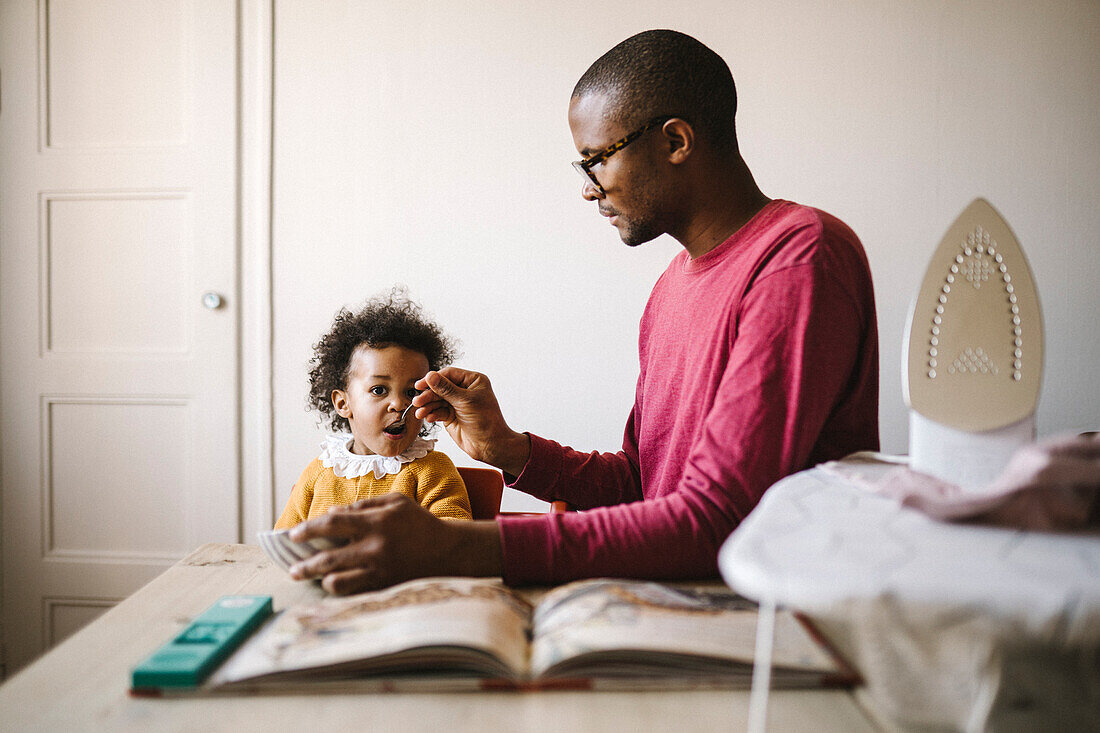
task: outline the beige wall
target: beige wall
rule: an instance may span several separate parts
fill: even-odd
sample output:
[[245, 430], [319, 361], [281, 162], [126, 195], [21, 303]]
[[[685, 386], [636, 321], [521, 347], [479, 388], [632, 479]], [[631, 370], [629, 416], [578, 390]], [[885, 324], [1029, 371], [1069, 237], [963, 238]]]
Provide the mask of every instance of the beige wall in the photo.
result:
[[[986, 197], [1009, 221], [1030, 258], [1042, 300], [1049, 348], [1038, 422], [1041, 434], [1100, 425], [1100, 321], [1097, 310], [1100, 152], [1100, 4], [1086, 0], [937, 2], [796, 2], [707, 0], [702, 2], [408, 2], [397, 4], [276, 0], [273, 244], [276, 503], [280, 507], [298, 473], [314, 454], [320, 431], [304, 408], [310, 344], [326, 329], [335, 310], [402, 282], [463, 342], [465, 365], [490, 374], [511, 424], [586, 449], [616, 450], [634, 391], [637, 321], [650, 287], [679, 246], [667, 237], [629, 250], [581, 194], [565, 113], [571, 87], [590, 62], [620, 39], [649, 27], [671, 27], [693, 34], [724, 56], [734, 72], [740, 95], [739, 131], [744, 154], [766, 194], [822, 207], [848, 221], [866, 245], [876, 283], [882, 345], [882, 433], [886, 450], [905, 452], [907, 430], [898, 363], [904, 318], [926, 262], [948, 225], [975, 196]], [[460, 463], [472, 463], [444, 441], [443, 446]], [[511, 495], [505, 507], [528, 506]]]

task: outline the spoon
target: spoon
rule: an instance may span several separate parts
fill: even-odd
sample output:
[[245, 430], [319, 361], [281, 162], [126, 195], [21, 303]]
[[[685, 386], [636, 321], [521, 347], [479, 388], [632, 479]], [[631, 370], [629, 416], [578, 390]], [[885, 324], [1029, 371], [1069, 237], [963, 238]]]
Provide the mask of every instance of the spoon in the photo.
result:
[[394, 423], [389, 426], [389, 429], [394, 429], [404, 427], [406, 415], [413, 407], [412, 401], [402, 412], [398, 420]]

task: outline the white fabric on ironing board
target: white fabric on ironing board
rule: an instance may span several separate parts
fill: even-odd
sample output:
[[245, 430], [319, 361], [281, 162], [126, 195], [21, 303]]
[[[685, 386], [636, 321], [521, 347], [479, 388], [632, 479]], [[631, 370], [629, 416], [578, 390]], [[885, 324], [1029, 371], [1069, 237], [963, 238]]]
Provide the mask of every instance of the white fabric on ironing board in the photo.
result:
[[885, 473], [875, 470], [872, 477], [865, 477], [859, 467], [861, 458], [874, 462], [879, 454], [855, 454], [843, 462], [831, 462], [821, 466], [859, 487], [917, 509], [934, 518], [947, 521], [964, 521], [1012, 528], [1046, 531], [1081, 531], [1100, 532], [1100, 435], [1060, 435], [1021, 446], [1009, 455], [985, 486], [979, 489], [963, 487], [901, 465]]
[[[861, 482], [874, 482], [897, 465], [888, 462], [844, 461], [829, 468], [818, 467], [778, 481], [720, 550], [719, 564], [726, 583], [751, 599], [767, 598], [810, 615], [863, 675], [867, 686], [859, 693], [891, 728], [981, 730], [1006, 722], [1043, 729], [1043, 722], [1088, 730], [1100, 717], [1100, 540], [1095, 535], [1059, 534], [940, 522], [916, 510], [858, 487], [843, 471], [857, 473]], [[1027, 669], [1027, 661], [1045, 659], [1038, 672]]]

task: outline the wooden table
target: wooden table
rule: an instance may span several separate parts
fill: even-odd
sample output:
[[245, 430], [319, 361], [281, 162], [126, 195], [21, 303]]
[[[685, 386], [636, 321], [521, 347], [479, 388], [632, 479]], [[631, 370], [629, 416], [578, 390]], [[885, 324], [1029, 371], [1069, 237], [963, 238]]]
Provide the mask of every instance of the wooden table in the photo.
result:
[[[317, 584], [293, 581], [254, 546], [211, 544], [198, 548], [165, 573], [0, 686], [0, 731], [244, 731], [326, 733], [337, 731], [429, 731], [439, 733], [500, 730], [563, 731], [744, 731], [748, 721], [749, 692], [709, 691], [642, 693], [584, 692], [308, 695], [166, 699], [131, 698], [127, 693], [130, 669], [224, 594], [272, 594], [276, 610], [323, 595]], [[772, 691], [768, 708], [768, 729], [774, 731], [842, 731], [849, 733], [875, 730], [849, 692], [838, 690]]]

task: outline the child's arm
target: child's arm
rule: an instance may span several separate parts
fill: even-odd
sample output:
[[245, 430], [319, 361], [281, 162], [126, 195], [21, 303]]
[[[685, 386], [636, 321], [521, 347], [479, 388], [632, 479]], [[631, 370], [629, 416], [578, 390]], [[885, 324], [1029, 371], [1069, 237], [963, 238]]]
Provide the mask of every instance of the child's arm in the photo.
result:
[[319, 459], [315, 459], [302, 473], [295, 484], [282, 514], [276, 523], [274, 529], [287, 529], [305, 521], [308, 517], [313, 498], [315, 481], [323, 467]]
[[454, 519], [473, 519], [468, 496], [464, 482], [450, 458], [441, 452], [433, 452], [417, 461], [417, 497], [418, 503], [436, 517]]

